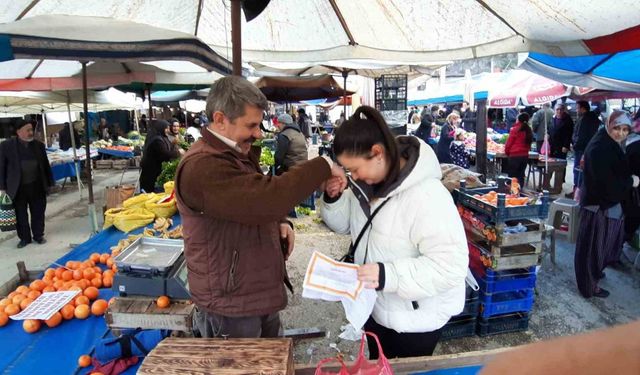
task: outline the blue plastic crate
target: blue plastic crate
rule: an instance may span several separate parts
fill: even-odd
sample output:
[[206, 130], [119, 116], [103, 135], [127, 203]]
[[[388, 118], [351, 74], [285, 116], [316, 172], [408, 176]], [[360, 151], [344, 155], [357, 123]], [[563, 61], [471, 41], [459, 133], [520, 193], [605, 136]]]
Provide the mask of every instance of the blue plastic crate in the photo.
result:
[[505, 333], [525, 331], [528, 329], [530, 314], [526, 313], [516, 313], [514, 314], [500, 315], [485, 319], [480, 318], [477, 322], [477, 335], [483, 337], [498, 334]]
[[476, 331], [477, 316], [464, 316], [462, 317], [452, 317], [448, 323], [443, 326], [441, 336], [441, 340], [455, 339], [458, 338], [474, 336]]
[[536, 280], [536, 276], [535, 267], [531, 267], [511, 270], [495, 271], [493, 269], [484, 267], [480, 268], [474, 266], [471, 270], [478, 283], [481, 292], [488, 294], [515, 291], [535, 288]]
[[492, 316], [517, 312], [529, 312], [533, 306], [534, 300], [534, 289], [527, 289], [518, 291], [492, 294], [480, 293], [480, 316], [483, 318], [488, 318]]
[[476, 366], [469, 366], [452, 368], [431, 370], [428, 371], [411, 373], [410, 375], [475, 375], [479, 373], [483, 366], [478, 365]]
[[316, 208], [315, 204], [316, 196], [316, 192], [314, 191], [309, 197], [302, 202], [301, 202], [300, 206], [308, 208], [312, 210], [315, 210]]

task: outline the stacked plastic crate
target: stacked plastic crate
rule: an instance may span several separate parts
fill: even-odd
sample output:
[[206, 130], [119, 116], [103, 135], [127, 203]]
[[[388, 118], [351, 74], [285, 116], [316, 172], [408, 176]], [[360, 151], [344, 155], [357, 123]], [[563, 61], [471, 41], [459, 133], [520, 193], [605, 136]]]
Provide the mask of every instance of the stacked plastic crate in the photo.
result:
[[[530, 196], [530, 204], [507, 207], [505, 195], [510, 193], [508, 182], [498, 181], [501, 188], [493, 187], [474, 189], [466, 189], [463, 182], [460, 189], [454, 193], [467, 235], [471, 270], [479, 286], [479, 303], [477, 327], [477, 334], [482, 336], [526, 330], [534, 302], [534, 291], [536, 280], [536, 267], [540, 262], [542, 247], [544, 224], [548, 212], [549, 204], [548, 193]], [[496, 205], [478, 199], [477, 195], [485, 194], [491, 191], [498, 191]]]

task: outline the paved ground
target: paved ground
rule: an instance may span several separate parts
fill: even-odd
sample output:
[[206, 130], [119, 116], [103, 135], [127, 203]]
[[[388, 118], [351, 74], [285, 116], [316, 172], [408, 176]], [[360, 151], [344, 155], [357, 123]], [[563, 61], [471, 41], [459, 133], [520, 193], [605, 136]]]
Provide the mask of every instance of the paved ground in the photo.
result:
[[[573, 268], [574, 246], [560, 237], [557, 246], [557, 263], [554, 268], [546, 257], [538, 277], [536, 301], [528, 332], [506, 334], [485, 338], [474, 337], [443, 342], [438, 345], [435, 354], [444, 354], [512, 346], [557, 336], [563, 336], [640, 319], [640, 272], [633, 269], [625, 259], [625, 267], [607, 270], [602, 286], [612, 292], [608, 299], [584, 299], [577, 293]], [[337, 348], [346, 353], [348, 358], [357, 351], [357, 344], [339, 339], [340, 327], [346, 323], [341, 304], [307, 300], [300, 297], [303, 274], [310, 256], [315, 249], [336, 257], [343, 254], [348, 245], [347, 237], [332, 234], [315, 215], [295, 220], [297, 231], [296, 249], [288, 264], [296, 292], [290, 299], [289, 307], [282, 314], [285, 328], [318, 327], [327, 330], [328, 337], [322, 339], [304, 340], [296, 343], [295, 360], [299, 363], [315, 363], [320, 359], [334, 354]], [[87, 218], [86, 197], [79, 202], [77, 192], [72, 184], [49, 198], [46, 227], [47, 245], [31, 245], [19, 250], [15, 248], [17, 241], [15, 234], [0, 234], [0, 284], [16, 274], [15, 261], [25, 260], [29, 269], [39, 268], [58, 258], [70, 250], [70, 244], [81, 243], [90, 237], [90, 230]], [[95, 171], [96, 207], [102, 207], [104, 187], [118, 183], [121, 174], [116, 171]], [[138, 176], [137, 171], [128, 171], [125, 176], [125, 182], [135, 183]], [[570, 184], [564, 184], [568, 191]]]

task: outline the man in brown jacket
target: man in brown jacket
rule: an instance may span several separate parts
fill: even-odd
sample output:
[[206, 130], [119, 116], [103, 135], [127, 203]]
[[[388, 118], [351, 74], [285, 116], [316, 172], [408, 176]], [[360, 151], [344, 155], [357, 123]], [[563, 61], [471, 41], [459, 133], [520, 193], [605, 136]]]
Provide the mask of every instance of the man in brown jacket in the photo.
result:
[[225, 77], [215, 82], [211, 88], [206, 109], [211, 119], [209, 126], [202, 131], [202, 138], [195, 143], [182, 159], [176, 173], [176, 197], [184, 228], [185, 253], [191, 297], [197, 307], [194, 322], [195, 329], [204, 337], [227, 335], [231, 337], [274, 337], [279, 335], [280, 327], [279, 311], [286, 307], [287, 297], [284, 282], [286, 276], [285, 262], [293, 249], [294, 235], [292, 227], [284, 218], [295, 205], [306, 198], [326, 180], [335, 176], [346, 186], [344, 171], [327, 158], [319, 157], [295, 166], [282, 176], [264, 176], [259, 166], [259, 149], [252, 148], [253, 141], [262, 138], [260, 126], [267, 103], [265, 96], [252, 84], [241, 77]]

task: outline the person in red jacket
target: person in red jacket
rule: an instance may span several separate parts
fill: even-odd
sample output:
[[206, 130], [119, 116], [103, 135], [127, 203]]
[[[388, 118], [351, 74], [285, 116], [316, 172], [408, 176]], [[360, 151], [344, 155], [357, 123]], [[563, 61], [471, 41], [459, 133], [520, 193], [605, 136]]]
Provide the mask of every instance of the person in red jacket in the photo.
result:
[[526, 113], [522, 113], [517, 116], [517, 121], [510, 131], [505, 147], [505, 152], [507, 156], [508, 176], [517, 178], [519, 183], [524, 187], [524, 176], [533, 137], [532, 130], [529, 124], [529, 115]]

